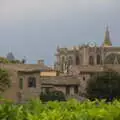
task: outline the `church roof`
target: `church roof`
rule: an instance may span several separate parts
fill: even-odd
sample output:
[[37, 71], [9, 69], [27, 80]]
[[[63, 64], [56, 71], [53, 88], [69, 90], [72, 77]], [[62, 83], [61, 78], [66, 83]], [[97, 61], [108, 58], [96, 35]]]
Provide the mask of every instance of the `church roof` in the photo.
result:
[[41, 79], [42, 81], [42, 85], [62, 85], [60, 86], [69, 85], [79, 85], [80, 83], [80, 79], [78, 77], [74, 76], [57, 76], [53, 77], [43, 77], [45, 78]]

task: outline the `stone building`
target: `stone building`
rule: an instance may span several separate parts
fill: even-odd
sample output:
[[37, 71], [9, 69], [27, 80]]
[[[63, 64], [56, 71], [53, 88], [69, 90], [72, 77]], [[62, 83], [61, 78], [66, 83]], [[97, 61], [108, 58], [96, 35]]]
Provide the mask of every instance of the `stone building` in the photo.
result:
[[54, 77], [43, 77], [41, 78], [42, 84], [42, 92], [47, 93], [45, 92], [51, 91], [55, 91], [53, 90], [58, 91], [62, 91], [66, 96], [75, 95], [75, 94], [77, 95], [79, 94], [80, 78], [79, 78], [76, 76], [58, 76]]
[[[55, 55], [56, 56], [55, 69], [60, 72], [63, 77], [65, 75], [70, 76], [77, 76], [75, 77], [77, 78], [72, 81], [74, 82], [79, 79], [79, 94], [77, 95], [85, 95], [88, 81], [91, 77], [94, 74], [98, 72], [110, 71], [113, 70], [117, 72], [120, 72], [120, 47], [113, 46], [111, 41], [110, 38], [108, 27], [107, 26], [105, 33], [104, 40], [101, 46], [96, 45], [96, 43], [94, 42], [90, 42], [87, 44], [86, 44], [79, 46], [75, 46], [72, 48], [71, 49], [67, 48], [61, 48], [57, 47], [57, 51]], [[70, 80], [67, 80], [68, 84], [69, 83], [68, 81]], [[61, 80], [62, 82], [62, 79]]]
[[42, 76], [41, 79], [42, 84], [41, 85], [41, 91], [44, 92], [52, 91], [56, 90], [54, 91], [59, 91], [63, 92], [67, 99], [68, 98], [73, 98], [80, 99], [80, 97], [85, 97], [86, 93], [87, 84], [90, 79], [94, 73], [107, 72], [111, 71], [112, 70], [116, 71], [116, 72], [120, 71], [120, 65], [118, 66], [119, 65], [114, 65], [114, 67], [109, 65], [108, 66], [106, 65], [102, 66], [104, 65], [99, 66], [101, 65], [97, 65], [95, 66], [77, 66], [76, 65], [75, 70], [71, 69], [74, 71], [78, 71], [78, 73], [77, 74], [56, 76], [57, 77], [48, 77]]
[[44, 65], [38, 64], [0, 64], [0, 68], [4, 68], [4, 69], [8, 70], [8, 71], [10, 75], [11, 85], [10, 83], [10, 88], [9, 88], [2, 93], [2, 96], [6, 99], [11, 100], [16, 103], [24, 102], [30, 99], [31, 98], [36, 98], [40, 96], [41, 88], [40, 69], [41, 70], [49, 70], [50, 68]]
[[87, 44], [86, 44], [79, 46], [75, 46], [72, 48], [71, 49], [67, 48], [61, 48], [57, 47], [57, 53], [55, 54], [56, 56], [55, 69], [59, 71], [64, 73], [68, 73], [70, 68], [76, 66], [92, 66], [96, 65], [113, 64], [120, 64], [120, 47], [118, 47], [112, 46], [112, 42], [111, 42], [108, 28], [107, 26], [104, 38], [104, 40], [101, 46], [96, 45], [96, 43], [94, 42], [90, 42]]

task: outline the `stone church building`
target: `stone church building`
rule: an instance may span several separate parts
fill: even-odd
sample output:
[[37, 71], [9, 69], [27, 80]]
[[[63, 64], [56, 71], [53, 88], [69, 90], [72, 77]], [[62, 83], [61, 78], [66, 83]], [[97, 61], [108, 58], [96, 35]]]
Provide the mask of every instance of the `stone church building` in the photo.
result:
[[104, 40], [101, 46], [96, 45], [96, 43], [94, 42], [90, 42], [87, 44], [86, 44], [79, 46], [75, 46], [72, 48], [71, 49], [67, 48], [61, 48], [57, 47], [57, 53], [55, 54], [56, 56], [55, 69], [63, 73], [69, 73], [69, 72], [72, 67], [79, 66], [91, 66], [111, 64], [120, 64], [120, 47], [113, 46], [111, 41], [108, 27], [107, 26], [105, 33]]
[[[0, 64], [0, 68], [2, 68], [6, 69], [10, 72], [11, 76], [11, 87], [7, 90], [4, 92], [2, 96], [7, 99], [10, 99], [17, 103], [21, 102], [25, 102], [29, 100], [31, 98], [39, 98], [40, 93], [54, 90], [61, 91], [64, 93], [67, 98], [73, 97], [74, 98], [81, 99], [78, 97], [83, 96], [83, 98], [86, 94], [86, 92], [87, 84], [90, 79], [94, 73], [114, 70], [115, 71], [120, 73], [120, 47], [113, 46], [110, 38], [109, 31], [108, 27], [107, 26], [105, 33], [104, 39], [102, 44], [103, 45], [99, 46], [94, 42], [90, 42], [86, 44], [79, 46], [75, 46], [71, 49], [67, 48], [61, 48], [57, 47], [56, 59], [55, 66], [55, 70], [53, 70], [47, 66], [43, 64], [43, 61], [39, 60], [37, 64]], [[59, 73], [61, 74], [57, 75], [57, 72]]]
[[[55, 70], [59, 71], [61, 76], [69, 76], [66, 82], [69, 83], [70, 76], [74, 83], [76, 83], [79, 81], [78, 87], [78, 91], [77, 96], [84, 96], [86, 93], [87, 84], [91, 77], [96, 73], [112, 71], [115, 71], [120, 73], [120, 46], [113, 46], [110, 37], [110, 33], [108, 27], [106, 27], [103, 43], [99, 46], [94, 42], [88, 42], [88, 44], [86, 44], [79, 46], [75, 46], [72, 48], [61, 48], [57, 47], [57, 51], [55, 55], [56, 56], [55, 69]], [[69, 85], [71, 91], [70, 93], [73, 93], [72, 90], [75, 86]], [[74, 95], [76, 94], [74, 89]], [[67, 89], [68, 85], [65, 86]], [[77, 78], [74, 78], [75, 77]], [[62, 79], [61, 80], [62, 82]]]

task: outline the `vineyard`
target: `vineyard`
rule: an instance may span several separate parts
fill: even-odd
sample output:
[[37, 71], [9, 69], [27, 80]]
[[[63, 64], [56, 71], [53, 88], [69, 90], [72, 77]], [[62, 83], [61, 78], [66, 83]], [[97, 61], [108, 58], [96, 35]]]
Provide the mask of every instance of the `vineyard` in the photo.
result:
[[111, 103], [107, 103], [103, 100], [101, 101], [97, 101], [97, 100], [92, 102], [88, 100], [85, 101], [81, 103], [75, 100], [70, 100], [66, 102], [54, 102], [42, 103], [38, 100], [32, 100], [25, 104], [12, 104], [11, 102], [7, 102], [7, 100], [4, 104], [0, 104], [0, 120], [120, 120], [120, 101], [118, 101], [116, 100]]

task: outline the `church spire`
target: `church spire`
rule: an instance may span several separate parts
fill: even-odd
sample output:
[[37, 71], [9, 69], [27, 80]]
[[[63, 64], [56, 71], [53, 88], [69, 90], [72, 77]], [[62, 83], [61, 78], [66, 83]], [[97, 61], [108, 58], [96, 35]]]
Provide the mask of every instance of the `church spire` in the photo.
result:
[[111, 39], [110, 41], [109, 29], [107, 25], [105, 33], [103, 46], [105, 47], [109, 47], [112, 46]]

